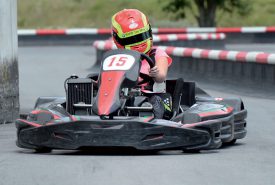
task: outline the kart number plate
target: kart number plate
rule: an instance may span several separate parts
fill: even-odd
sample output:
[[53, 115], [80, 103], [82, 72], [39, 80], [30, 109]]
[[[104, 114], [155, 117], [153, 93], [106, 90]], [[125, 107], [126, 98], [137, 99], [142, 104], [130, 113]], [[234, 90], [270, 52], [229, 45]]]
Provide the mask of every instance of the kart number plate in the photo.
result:
[[133, 65], [135, 61], [135, 58], [133, 56], [124, 54], [116, 54], [118, 55], [113, 55], [106, 58], [103, 62], [103, 69], [104, 71], [115, 70], [129, 70]]

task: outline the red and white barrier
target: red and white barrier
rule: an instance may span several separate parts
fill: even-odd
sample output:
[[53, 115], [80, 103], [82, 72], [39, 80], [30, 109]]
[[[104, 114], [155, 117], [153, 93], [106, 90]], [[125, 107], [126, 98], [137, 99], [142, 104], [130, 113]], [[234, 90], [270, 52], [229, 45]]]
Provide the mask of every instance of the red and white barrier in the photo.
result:
[[[225, 34], [221, 33], [217, 33], [219, 34], [169, 34], [153, 35], [153, 41], [156, 42], [174, 41], [181, 40], [218, 40], [222, 40], [226, 38]], [[111, 37], [109, 40], [95, 41], [94, 44], [97, 47], [104, 49], [104, 47], [111, 48], [116, 48], [116, 47]]]
[[[174, 47], [168, 46], [155, 46], [164, 50], [169, 54], [174, 56], [187, 57], [199, 58], [203, 59], [222, 60], [236, 61], [243, 62], [250, 62], [266, 64], [275, 64], [275, 54], [271, 54], [262, 52], [251, 52], [237, 51], [215, 50], [211, 50], [195, 48]], [[114, 43], [110, 40], [106, 41], [95, 41], [94, 43], [94, 47], [100, 50], [107, 50], [116, 49], [116, 47]]]
[[36, 36], [43, 35], [88, 35], [105, 34], [111, 34], [110, 29], [104, 29], [86, 28], [82, 28], [80, 29], [24, 29], [18, 30], [18, 35], [21, 36], [27, 36], [38, 35]]
[[153, 38], [154, 42], [174, 41], [181, 40], [222, 40], [226, 38], [225, 34], [223, 33], [205, 33], [195, 34], [190, 33], [188, 34], [165, 34], [153, 35]]
[[[258, 33], [275, 32], [275, 27], [216, 27], [212, 28], [152, 28], [152, 30], [154, 34], [169, 33]], [[103, 28], [102, 29], [92, 28], [76, 28], [74, 29], [22, 29], [18, 30], [18, 34], [19, 36], [36, 35], [76, 35], [83, 34], [87, 35], [102, 34], [109, 34], [111, 33], [111, 29], [107, 29]]]
[[275, 32], [275, 27], [209, 27], [207, 28], [154, 28], [153, 31], [155, 33], [258, 33]]
[[262, 52], [252, 52], [236, 51], [216, 50], [210, 50], [195, 48], [189, 48], [175, 47], [157, 46], [159, 47], [166, 51], [168, 54], [176, 56], [186, 57], [201, 58], [205, 59], [222, 60], [236, 61], [243, 62], [266, 63], [264, 64], [275, 64], [275, 54], [271, 54]]
[[[99, 34], [108, 34], [110, 30], [106, 29], [68, 29], [64, 30], [60, 29], [55, 30], [39, 29], [37, 30], [18, 30], [18, 35], [80, 35], [84, 34], [88, 35]], [[220, 40], [225, 39], [225, 34], [223, 33], [216, 33], [218, 34], [213, 33], [207, 34], [209, 33], [202, 33], [198, 34], [170, 34], [154, 35], [154, 41], [156, 42], [165, 41], [186, 40]]]

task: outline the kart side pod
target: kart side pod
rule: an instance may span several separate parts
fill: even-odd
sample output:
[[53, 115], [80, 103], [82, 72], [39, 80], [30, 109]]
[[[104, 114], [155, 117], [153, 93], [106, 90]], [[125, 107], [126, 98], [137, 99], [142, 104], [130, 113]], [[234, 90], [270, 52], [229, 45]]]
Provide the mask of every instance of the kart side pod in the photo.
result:
[[225, 105], [213, 103], [198, 103], [196, 104], [195, 104], [183, 114], [182, 121], [183, 124], [187, 124], [199, 122], [204, 121], [211, 119], [215, 119], [220, 118], [227, 117], [233, 114], [233, 107]]

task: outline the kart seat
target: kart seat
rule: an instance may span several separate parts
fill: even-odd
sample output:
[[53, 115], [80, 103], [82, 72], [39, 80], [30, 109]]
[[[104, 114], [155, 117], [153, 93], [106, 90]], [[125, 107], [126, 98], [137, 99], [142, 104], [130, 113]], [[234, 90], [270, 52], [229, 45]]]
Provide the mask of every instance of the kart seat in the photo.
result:
[[92, 73], [88, 74], [86, 78], [89, 78], [96, 81], [98, 80], [99, 73], [93, 72], [95, 73]]
[[166, 88], [167, 92], [171, 94], [172, 96], [172, 110], [174, 114], [174, 111], [177, 115], [179, 113], [179, 109], [181, 105], [188, 107], [192, 106], [196, 101], [195, 98], [195, 83], [193, 82], [183, 82], [185, 81], [181, 78], [179, 78], [175, 80], [167, 80], [166, 83], [167, 83]]
[[184, 82], [182, 78], [178, 78], [176, 81], [176, 83], [174, 87], [175, 87], [174, 91], [172, 95], [172, 112], [176, 114], [176, 116], [179, 112], [179, 109], [180, 105], [183, 92], [183, 86]]
[[195, 82], [184, 82], [183, 87], [183, 93], [182, 97], [181, 102], [180, 104], [185, 106], [190, 107], [196, 103], [196, 99], [195, 97], [196, 91], [196, 87]]
[[166, 91], [172, 95], [172, 107], [173, 117], [179, 113], [180, 103], [181, 105], [181, 100], [183, 92], [183, 88], [184, 82], [182, 78], [179, 78], [175, 80], [166, 80]]

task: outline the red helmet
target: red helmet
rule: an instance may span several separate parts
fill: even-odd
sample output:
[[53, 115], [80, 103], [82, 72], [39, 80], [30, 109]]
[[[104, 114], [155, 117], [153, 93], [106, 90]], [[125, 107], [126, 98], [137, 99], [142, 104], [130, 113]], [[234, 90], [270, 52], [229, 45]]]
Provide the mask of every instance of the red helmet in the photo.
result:
[[112, 19], [112, 36], [115, 43], [118, 48], [123, 48], [137, 51], [143, 53], [147, 53], [151, 50], [152, 46], [152, 34], [151, 27], [146, 16], [141, 12], [139, 10], [133, 9], [125, 9], [121, 11], [120, 11], [113, 16]]

